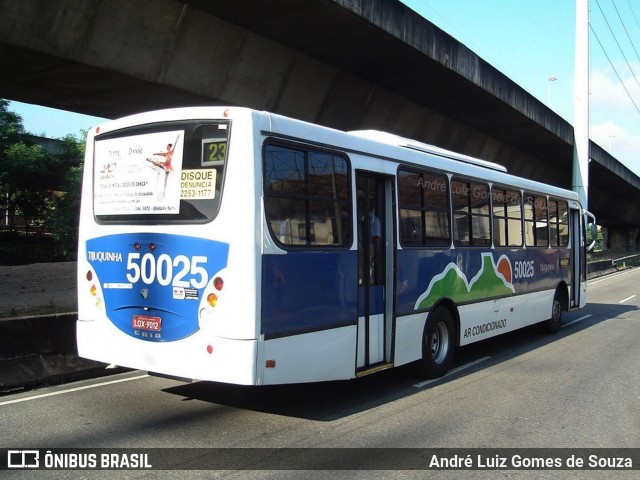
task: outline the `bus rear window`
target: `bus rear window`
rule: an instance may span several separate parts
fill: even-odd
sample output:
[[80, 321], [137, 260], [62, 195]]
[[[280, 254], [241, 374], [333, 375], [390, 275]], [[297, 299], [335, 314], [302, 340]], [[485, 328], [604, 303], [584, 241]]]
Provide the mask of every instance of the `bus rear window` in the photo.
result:
[[230, 126], [229, 122], [180, 122], [149, 125], [107, 133], [96, 137], [94, 152], [94, 215], [99, 223], [130, 223], [149, 224], [182, 223], [202, 223], [212, 220], [216, 215], [220, 205]]

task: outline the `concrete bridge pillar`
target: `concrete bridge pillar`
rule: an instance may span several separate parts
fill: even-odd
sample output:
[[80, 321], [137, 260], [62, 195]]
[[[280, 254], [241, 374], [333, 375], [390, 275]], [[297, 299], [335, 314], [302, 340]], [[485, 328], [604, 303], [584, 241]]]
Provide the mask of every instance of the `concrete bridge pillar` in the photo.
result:
[[612, 228], [609, 232], [608, 241], [609, 249], [616, 250], [623, 250], [627, 248], [627, 239], [625, 233], [622, 229], [618, 229]]
[[609, 241], [609, 229], [607, 228], [601, 227], [600, 231], [602, 235], [603, 239], [602, 246], [602, 250], [605, 251], [609, 249], [610, 248]]
[[628, 251], [636, 251], [637, 249], [637, 245], [638, 233], [640, 232], [640, 228], [631, 228], [627, 230], [628, 246]]

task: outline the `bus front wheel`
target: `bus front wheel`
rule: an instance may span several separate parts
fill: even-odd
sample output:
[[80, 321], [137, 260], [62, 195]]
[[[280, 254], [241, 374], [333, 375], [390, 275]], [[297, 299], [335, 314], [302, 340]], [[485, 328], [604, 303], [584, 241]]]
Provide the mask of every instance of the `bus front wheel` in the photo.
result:
[[454, 320], [449, 310], [443, 307], [437, 307], [429, 316], [423, 332], [422, 343], [422, 359], [418, 362], [417, 367], [418, 373], [422, 376], [428, 378], [436, 378], [440, 377], [446, 373], [452, 364], [455, 348], [455, 329]]
[[562, 304], [557, 293], [556, 294], [553, 300], [552, 307], [551, 316], [548, 320], [544, 321], [541, 325], [543, 332], [548, 333], [554, 333], [558, 331], [560, 327], [562, 319], [562, 311], [563, 309]]

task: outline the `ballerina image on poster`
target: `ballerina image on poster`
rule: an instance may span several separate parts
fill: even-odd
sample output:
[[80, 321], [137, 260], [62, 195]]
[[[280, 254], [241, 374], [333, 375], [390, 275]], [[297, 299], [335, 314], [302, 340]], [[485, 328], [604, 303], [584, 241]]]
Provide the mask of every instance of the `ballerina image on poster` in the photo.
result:
[[173, 172], [173, 168], [171, 163], [174, 152], [179, 136], [178, 136], [173, 144], [168, 143], [166, 147], [166, 151], [162, 152], [153, 153], [153, 156], [146, 159], [149, 162], [157, 169], [158, 173], [165, 173], [163, 189], [158, 195], [158, 200], [163, 200], [165, 196], [167, 181], [169, 174]]

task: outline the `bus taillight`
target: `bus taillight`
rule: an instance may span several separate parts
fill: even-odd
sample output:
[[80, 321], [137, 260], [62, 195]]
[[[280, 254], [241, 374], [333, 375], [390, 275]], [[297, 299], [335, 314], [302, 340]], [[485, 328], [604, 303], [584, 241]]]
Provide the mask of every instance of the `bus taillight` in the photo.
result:
[[214, 307], [216, 306], [218, 301], [218, 296], [214, 293], [212, 293], [207, 296], [207, 300], [208, 304], [212, 307]]
[[213, 282], [214, 288], [219, 291], [222, 290], [224, 282], [222, 278], [220, 277], [216, 277]]

